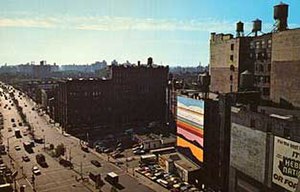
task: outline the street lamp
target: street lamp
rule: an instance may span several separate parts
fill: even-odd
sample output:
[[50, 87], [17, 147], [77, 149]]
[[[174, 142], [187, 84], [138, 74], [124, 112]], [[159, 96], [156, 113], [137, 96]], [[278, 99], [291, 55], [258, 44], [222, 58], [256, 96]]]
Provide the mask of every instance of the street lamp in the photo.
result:
[[9, 140], [13, 137], [15, 136], [11, 136], [7, 138], [7, 153], [9, 153]]

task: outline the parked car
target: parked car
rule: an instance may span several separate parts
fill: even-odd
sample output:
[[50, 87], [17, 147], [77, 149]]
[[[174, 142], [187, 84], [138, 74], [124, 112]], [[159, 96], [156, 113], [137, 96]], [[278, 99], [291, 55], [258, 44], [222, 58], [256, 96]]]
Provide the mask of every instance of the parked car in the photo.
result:
[[101, 167], [101, 163], [99, 161], [95, 160], [91, 160], [91, 163], [97, 167]]
[[135, 155], [141, 155], [145, 154], [145, 151], [143, 150], [137, 150], [133, 152]]
[[74, 165], [71, 163], [72, 162], [68, 160], [63, 158], [60, 158], [59, 161], [59, 163], [65, 167], [71, 167]]
[[89, 152], [89, 150], [87, 146], [83, 145], [82, 144], [81, 148], [83, 151], [88, 152]]
[[109, 153], [113, 151], [111, 148], [108, 148], [103, 151], [105, 153]]

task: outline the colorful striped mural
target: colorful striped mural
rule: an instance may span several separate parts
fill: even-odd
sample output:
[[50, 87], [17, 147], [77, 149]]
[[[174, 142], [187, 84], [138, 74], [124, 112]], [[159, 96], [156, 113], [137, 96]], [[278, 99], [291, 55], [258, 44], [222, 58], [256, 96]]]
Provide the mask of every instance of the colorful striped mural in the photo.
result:
[[203, 162], [203, 141], [204, 131], [203, 127], [204, 121], [204, 101], [195, 99], [178, 96], [177, 99], [177, 147], [190, 154], [185, 155], [190, 156], [194, 159], [197, 159], [198, 161]]

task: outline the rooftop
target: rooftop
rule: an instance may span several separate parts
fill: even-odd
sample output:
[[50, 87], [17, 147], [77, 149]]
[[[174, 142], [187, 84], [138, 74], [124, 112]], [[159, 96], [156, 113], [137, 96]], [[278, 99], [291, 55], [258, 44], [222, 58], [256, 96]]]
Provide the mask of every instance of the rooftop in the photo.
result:
[[199, 169], [200, 167], [200, 166], [194, 163], [183, 155], [178, 152], [174, 152], [174, 153], [165, 154], [161, 155], [161, 157], [167, 160], [173, 161], [175, 165], [179, 166], [188, 171], [194, 171]]

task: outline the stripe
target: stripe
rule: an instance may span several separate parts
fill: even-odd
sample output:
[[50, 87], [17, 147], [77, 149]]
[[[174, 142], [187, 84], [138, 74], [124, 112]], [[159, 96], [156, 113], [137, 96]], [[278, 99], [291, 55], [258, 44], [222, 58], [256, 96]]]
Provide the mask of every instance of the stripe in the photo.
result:
[[203, 131], [204, 133], [203, 129], [199, 129], [192, 126], [190, 126], [190, 125], [180, 121], [177, 121], [177, 127], [179, 127], [187, 131], [200, 137], [203, 138]]

